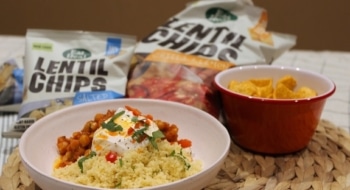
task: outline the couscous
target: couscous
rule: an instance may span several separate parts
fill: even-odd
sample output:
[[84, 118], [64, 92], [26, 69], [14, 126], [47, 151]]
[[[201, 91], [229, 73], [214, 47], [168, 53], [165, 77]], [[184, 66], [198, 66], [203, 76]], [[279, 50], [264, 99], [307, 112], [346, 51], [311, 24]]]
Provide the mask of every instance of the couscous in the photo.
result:
[[96, 114], [94, 120], [88, 121], [81, 131], [73, 133], [72, 137], [67, 137], [63, 136], [58, 138], [57, 145], [60, 156], [54, 167], [53, 176], [63, 180], [69, 181], [84, 185], [106, 188], [139, 188], [159, 185], [179, 180], [188, 177], [197, 173], [202, 170], [202, 162], [194, 158], [191, 151], [191, 141], [187, 139], [179, 139], [177, 134], [178, 130], [177, 126], [160, 120], [153, 120], [153, 117], [149, 115], [142, 115], [139, 110], [126, 106], [123, 108], [119, 108], [115, 111], [108, 110], [106, 114]]

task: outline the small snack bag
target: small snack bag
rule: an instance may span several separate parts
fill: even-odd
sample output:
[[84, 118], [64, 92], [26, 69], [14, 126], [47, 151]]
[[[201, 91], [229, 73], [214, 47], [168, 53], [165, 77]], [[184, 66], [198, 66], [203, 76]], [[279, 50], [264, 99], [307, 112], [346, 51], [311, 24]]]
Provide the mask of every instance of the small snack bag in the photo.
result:
[[96, 32], [80, 31], [65, 31], [33, 29], [28, 29], [26, 36], [26, 52], [24, 69], [24, 92], [23, 101], [19, 113], [19, 119], [14, 125], [14, 130], [19, 131], [24, 131], [33, 123], [48, 114], [69, 106], [95, 101], [120, 98], [125, 97], [128, 73], [130, 68], [130, 63], [136, 43], [136, 38], [131, 36], [116, 34]]

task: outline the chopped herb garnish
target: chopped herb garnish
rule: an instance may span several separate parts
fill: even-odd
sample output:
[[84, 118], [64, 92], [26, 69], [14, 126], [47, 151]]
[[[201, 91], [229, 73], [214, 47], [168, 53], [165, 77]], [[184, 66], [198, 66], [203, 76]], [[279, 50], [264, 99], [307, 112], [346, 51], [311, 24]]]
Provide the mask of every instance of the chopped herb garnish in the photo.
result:
[[157, 138], [161, 138], [165, 137], [162, 131], [158, 130], [156, 132], [155, 130], [152, 134], [152, 137]]
[[104, 128], [112, 132], [121, 131], [123, 130], [123, 127], [120, 125], [118, 125], [114, 123], [109, 122], [107, 123], [102, 123], [102, 128]]
[[83, 172], [83, 162], [87, 160], [88, 159], [92, 158], [92, 157], [96, 156], [96, 152], [92, 151], [91, 151], [89, 155], [86, 156], [81, 158], [81, 159], [78, 160], [78, 165], [81, 171], [82, 174]]
[[153, 147], [158, 150], [158, 146], [156, 142], [156, 139], [165, 137], [163, 133], [159, 130], [156, 131], [155, 130], [152, 134], [152, 137], [149, 137], [149, 139]]
[[120, 111], [122, 112], [119, 112], [112, 117], [109, 121], [110, 122], [104, 123], [102, 123], [102, 128], [104, 128], [112, 132], [121, 131], [123, 130], [123, 127], [114, 123], [115, 118], [116, 119], [125, 113], [125, 111]]
[[115, 188], [119, 188], [121, 186], [122, 182], [120, 180], [120, 182], [116, 184]]
[[134, 116], [131, 118], [131, 121], [135, 123], [138, 122], [138, 117]]
[[123, 165], [123, 161], [121, 157], [119, 160], [119, 164], [121, 168]]
[[141, 141], [143, 136], [145, 135], [144, 131], [148, 129], [147, 128], [144, 128], [140, 129], [134, 132], [132, 136], [132, 139], [137, 140], [135, 141], [140, 142]]
[[111, 120], [113, 120], [113, 121], [125, 113], [125, 111], [120, 111], [122, 112], [119, 112], [112, 117]]
[[187, 158], [182, 154], [182, 150], [181, 148], [180, 153], [176, 153], [175, 150], [172, 151], [169, 156], [172, 156], [177, 158], [183, 161], [186, 169], [188, 170], [191, 166], [189, 162], [187, 162]]

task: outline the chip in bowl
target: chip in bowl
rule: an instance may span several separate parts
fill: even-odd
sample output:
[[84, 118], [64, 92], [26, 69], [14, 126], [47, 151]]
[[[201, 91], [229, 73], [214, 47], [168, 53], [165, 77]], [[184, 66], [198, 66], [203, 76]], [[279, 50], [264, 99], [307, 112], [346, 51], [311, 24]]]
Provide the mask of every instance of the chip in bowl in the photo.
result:
[[304, 86], [301, 87], [296, 90], [297, 82], [295, 78], [291, 75], [285, 75], [279, 79], [273, 88], [273, 82], [272, 78], [254, 78], [240, 82], [235, 80], [231, 80], [227, 88], [235, 92], [250, 96], [263, 98], [284, 99], [293, 99], [308, 98], [313, 97], [317, 95], [316, 91], [308, 87]]

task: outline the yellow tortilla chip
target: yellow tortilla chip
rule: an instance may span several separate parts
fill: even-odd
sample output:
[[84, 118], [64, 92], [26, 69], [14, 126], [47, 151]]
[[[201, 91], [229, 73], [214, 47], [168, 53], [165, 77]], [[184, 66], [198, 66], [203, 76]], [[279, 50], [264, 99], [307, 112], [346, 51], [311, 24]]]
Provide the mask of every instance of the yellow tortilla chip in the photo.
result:
[[274, 43], [272, 38], [272, 34], [264, 30], [266, 29], [259, 27], [253, 27], [255, 28], [251, 28], [248, 30], [251, 38], [254, 40], [259, 41], [265, 43], [269, 45], [273, 45]]
[[296, 95], [295, 94], [289, 87], [282, 83], [278, 83], [275, 90], [273, 94], [273, 98], [278, 99], [292, 99], [296, 98]]
[[273, 94], [272, 78], [261, 78], [257, 79], [250, 79], [249, 81], [253, 83], [257, 88], [257, 92], [256, 96], [258, 97], [267, 98], [271, 98]]
[[297, 98], [308, 98], [313, 97], [317, 95], [316, 91], [310, 88], [306, 87], [301, 87], [296, 93]]
[[272, 98], [273, 96], [274, 89], [273, 89], [272, 85], [268, 85], [270, 86], [258, 87], [258, 97], [267, 98]]
[[288, 89], [293, 90], [295, 89], [293, 88], [295, 88], [297, 84], [296, 79], [294, 79], [291, 75], [287, 75], [283, 77], [278, 80], [277, 84], [281, 83], [285, 85]]
[[249, 32], [250, 36], [253, 40], [259, 41], [265, 43], [269, 45], [273, 45], [274, 44], [271, 33], [266, 31], [268, 17], [266, 11], [263, 11], [260, 16], [260, 18], [256, 25], [252, 28], [249, 28]]
[[257, 88], [254, 84], [249, 81], [242, 81], [244, 82], [235, 83], [231, 84], [230, 82], [230, 87], [229, 89], [235, 92], [251, 96], [256, 96], [257, 92]]
[[231, 81], [230, 82], [228, 86], [228, 89], [232, 90], [233, 89], [235, 85], [239, 83], [238, 81], [233, 80]]
[[250, 79], [249, 81], [253, 83], [255, 85], [259, 87], [264, 87], [269, 86], [271, 85], [272, 87], [272, 78], [260, 78], [258, 79]]
[[251, 96], [259, 97], [264, 98], [285, 99], [289, 99], [306, 98], [313, 97], [317, 95], [316, 91], [308, 87], [302, 87], [295, 92], [294, 90], [297, 85], [297, 81], [293, 76], [289, 75], [285, 75], [285, 76], [279, 79], [274, 90], [273, 86], [273, 82], [272, 78], [260, 78], [252, 79], [240, 82], [232, 80], [228, 85], [228, 89], [229, 89], [235, 92]]

